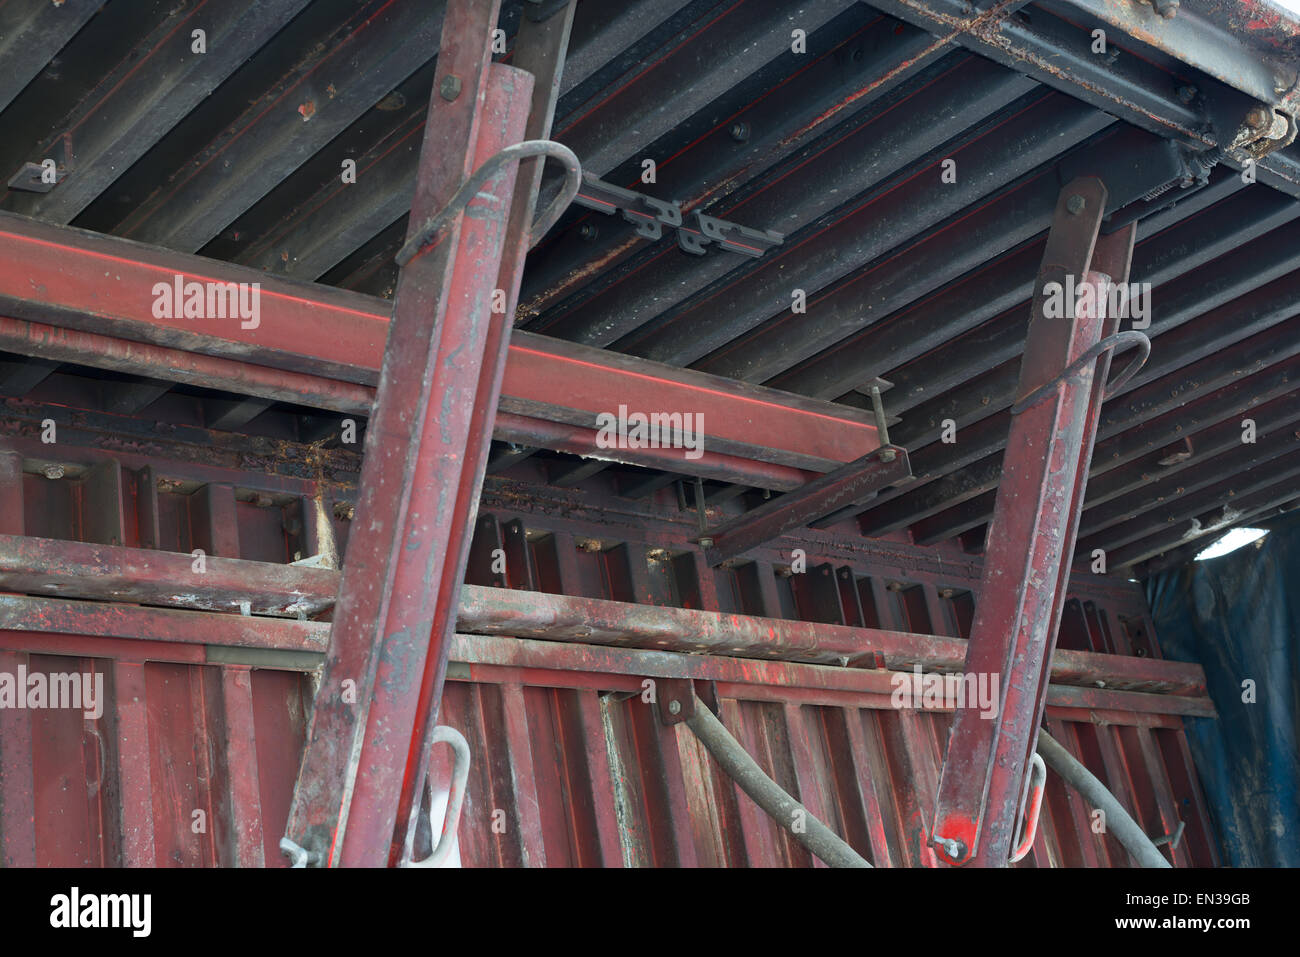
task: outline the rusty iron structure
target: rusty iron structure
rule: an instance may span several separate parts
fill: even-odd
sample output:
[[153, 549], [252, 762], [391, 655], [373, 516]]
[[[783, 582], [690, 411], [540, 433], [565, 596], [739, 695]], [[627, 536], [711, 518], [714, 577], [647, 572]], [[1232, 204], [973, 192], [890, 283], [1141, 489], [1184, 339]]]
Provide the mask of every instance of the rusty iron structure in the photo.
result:
[[[1213, 867], [1221, 860], [1182, 720], [1215, 717], [1201, 667], [1163, 659], [1138, 579], [1230, 526], [1265, 519], [1297, 504], [1300, 229], [1300, 26], [1258, 2], [814, 0], [640, 0], [614, 8], [589, 0], [274, 0], [161, 10], [137, 0], [70, 0], [0, 8], [0, 169], [8, 181], [0, 222], [0, 673], [102, 675], [103, 711], [0, 709], [0, 864], [13, 865], [409, 866], [826, 866], [818, 856], [879, 866], [1132, 866], [1132, 851], [1092, 825], [1089, 801], [1051, 772], [1028, 783], [1040, 727], [1099, 778], [1171, 865]], [[817, 822], [818, 844], [760, 810], [715, 759], [728, 734], [770, 780], [769, 806], [797, 805]], [[699, 447], [608, 440], [606, 419], [621, 408], [697, 415]], [[1110, 288], [1150, 283], [1154, 309], [1121, 317], [1091, 306], [1048, 318], [1046, 285], [1070, 281], [1101, 303]], [[521, 142], [556, 141], [582, 164], [586, 195], [547, 230], [579, 173], [517, 155], [479, 185], [473, 173]], [[256, 314], [181, 308], [191, 286], [257, 291]], [[991, 719], [952, 690], [990, 673], [1002, 678]], [[227, 52], [208, 58], [188, 47], [194, 27]], [[1264, 438], [1241, 445], [1243, 416]]]

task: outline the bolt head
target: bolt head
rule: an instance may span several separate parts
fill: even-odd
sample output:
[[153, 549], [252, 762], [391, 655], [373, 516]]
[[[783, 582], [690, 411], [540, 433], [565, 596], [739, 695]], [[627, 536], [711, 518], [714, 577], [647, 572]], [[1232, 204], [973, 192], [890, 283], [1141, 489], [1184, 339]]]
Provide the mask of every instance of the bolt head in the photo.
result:
[[699, 539], [698, 542], [701, 548], [709, 548], [713, 546], [714, 542], [712, 538], [706, 536]]
[[1067, 201], [1067, 210], [1072, 215], [1077, 215], [1083, 212], [1086, 208], [1087, 204], [1085, 198], [1077, 194], [1072, 194]]
[[43, 473], [47, 478], [53, 480], [62, 478], [66, 472], [62, 465], [54, 464], [44, 466]]
[[442, 98], [449, 102], [456, 100], [460, 94], [462, 89], [462, 81], [460, 77], [454, 74], [449, 74], [444, 76], [439, 85], [439, 93]]
[[742, 143], [748, 141], [750, 134], [750, 128], [747, 123], [738, 121], [732, 124], [729, 130], [729, 134], [734, 141]]
[[682, 709], [681, 701], [674, 700], [669, 703], [668, 709], [670, 714], [676, 715], [680, 713]]
[[1260, 105], [1251, 109], [1246, 118], [1248, 125], [1257, 130], [1262, 130], [1271, 123], [1271, 116], [1270, 112]]
[[881, 461], [886, 463], [894, 461], [896, 457], [896, 451], [891, 448], [882, 448], [879, 453], [879, 457]]

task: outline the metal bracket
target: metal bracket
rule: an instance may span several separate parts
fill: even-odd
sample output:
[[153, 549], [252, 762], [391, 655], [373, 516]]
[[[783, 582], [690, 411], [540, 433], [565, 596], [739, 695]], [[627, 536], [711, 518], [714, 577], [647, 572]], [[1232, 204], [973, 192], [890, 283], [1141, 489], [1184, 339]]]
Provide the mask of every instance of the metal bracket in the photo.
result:
[[[11, 189], [39, 193], [49, 193], [66, 178], [73, 165], [71, 135], [65, 132], [50, 144], [47, 156], [36, 162], [26, 162], [9, 180], [7, 185]], [[55, 183], [50, 183], [43, 180], [43, 159], [54, 160], [55, 166]]]
[[590, 173], [584, 173], [582, 185], [574, 199], [575, 204], [609, 215], [620, 212], [625, 220], [633, 225], [641, 237], [654, 241], [662, 238], [664, 225], [676, 229], [679, 245], [685, 251], [702, 256], [710, 242], [730, 251], [757, 258], [771, 248], [782, 243], [784, 238], [780, 233], [756, 230], [697, 212], [691, 214], [687, 225], [679, 204], [660, 200], [607, 183]]
[[655, 698], [659, 712], [661, 723], [670, 726], [685, 722], [695, 715], [697, 705], [693, 679], [655, 678]]
[[683, 225], [679, 227], [677, 236], [679, 245], [683, 250], [696, 255], [705, 255], [707, 244], [715, 243], [724, 249], [754, 258], [759, 258], [769, 249], [783, 242], [783, 235], [772, 231], [761, 231], [696, 212], [691, 214], [690, 220], [695, 226]]
[[1157, 847], [1165, 844], [1169, 845], [1171, 850], [1176, 850], [1182, 838], [1185, 828], [1185, 822], [1180, 820], [1177, 826], [1172, 834], [1167, 834], [1159, 838], [1152, 840], [1152, 844]]
[[662, 227], [666, 225], [676, 228], [682, 225], [683, 217], [679, 204], [666, 202], [606, 183], [590, 173], [583, 173], [581, 187], [574, 199], [575, 204], [609, 215], [621, 212], [625, 220], [635, 226], [637, 234], [649, 240], [658, 240], [663, 236]]
[[1265, 103], [1257, 103], [1248, 112], [1232, 141], [1227, 146], [1228, 151], [1242, 153], [1257, 161], [1291, 144], [1297, 137], [1297, 122], [1295, 118]]

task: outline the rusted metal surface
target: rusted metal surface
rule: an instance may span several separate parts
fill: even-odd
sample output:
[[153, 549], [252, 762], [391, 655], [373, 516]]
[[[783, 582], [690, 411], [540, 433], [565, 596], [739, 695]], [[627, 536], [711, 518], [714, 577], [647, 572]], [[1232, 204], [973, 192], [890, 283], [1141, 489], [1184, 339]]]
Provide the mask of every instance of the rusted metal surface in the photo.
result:
[[[490, 549], [472, 548], [468, 582], [461, 605], [462, 625], [501, 634], [457, 636], [439, 720], [464, 732], [475, 755], [459, 838], [461, 866], [677, 864], [808, 866], [811, 861], [715, 773], [706, 756], [660, 725], [642, 695], [645, 680], [681, 678], [713, 683], [722, 719], [767, 771], [877, 866], [934, 864], [925, 840], [950, 701], [912, 711], [892, 708], [890, 674], [920, 663], [927, 672], [959, 669], [979, 575], [979, 560], [895, 543], [862, 543], [820, 532], [785, 538], [755, 551], [748, 562], [709, 570], [689, 543], [695, 521], [660, 507], [539, 487], [522, 497], [518, 484], [490, 481], [475, 541], [502, 543], [509, 557], [505, 576], [493, 573]], [[213, 683], [240, 692], [239, 654], [318, 649], [298, 661], [244, 659], [252, 685], [255, 752], [224, 757], [234, 781], [209, 784], [180, 757], [180, 797], [124, 807], [118, 791], [36, 798], [33, 827], [0, 830], [7, 854], [33, 853], [39, 861], [114, 863], [154, 860], [222, 864], [256, 861], [251, 823], [228, 817], [213, 825], [233, 835], [205, 850], [188, 830], [191, 811], [211, 807], [210, 824], [228, 807], [222, 788], [240, 787], [244, 810], [256, 775], [265, 864], [287, 863], [266, 837], [282, 834], [304, 729], [305, 673], [319, 659], [328, 626], [323, 622], [27, 597], [0, 626], [8, 667], [35, 660], [49, 671], [76, 669], [84, 658], [108, 674], [116, 657], [123, 682], [139, 675], [124, 663], [143, 662], [148, 748], [164, 756], [191, 754], [197, 740], [232, 746], [214, 718], [178, 720], [176, 708], [210, 714]], [[1214, 864], [1216, 854], [1181, 731], [1182, 714], [1206, 714], [1202, 674], [1195, 667], [1160, 660], [1136, 586], [1082, 577], [1066, 607], [1047, 710], [1049, 724], [1157, 837], [1174, 814], [1188, 826], [1176, 864]], [[1050, 776], [1040, 837], [1024, 866], [1094, 863], [1126, 866], [1127, 856], [1089, 828], [1087, 811]], [[44, 753], [34, 765], [20, 737], [0, 741], [1, 806], [20, 810], [34, 793], [25, 783], [61, 773], [94, 785], [83, 746]], [[23, 457], [9, 453], [12, 474], [0, 491], [24, 525], [66, 540], [77, 535], [78, 513], [51, 511], [48, 491], [61, 483], [21, 470]], [[259, 524], [277, 513], [240, 504], [241, 520], [208, 567], [218, 572], [270, 559]], [[81, 555], [112, 571], [139, 545], [138, 515], [125, 512], [126, 544]], [[173, 539], [174, 556], [139, 553], [134, 567], [185, 573], [190, 539]], [[865, 644], [879, 646], [886, 668], [841, 667], [836, 652], [852, 653]], [[808, 574], [782, 576], [794, 542], [808, 551]], [[185, 484], [196, 466], [158, 461], [151, 467]], [[51, 721], [50, 713], [4, 711], [7, 726]], [[746, 659], [723, 644], [733, 634], [750, 655], [779, 642], [780, 654]], [[450, 761], [434, 754], [435, 793], [449, 779]], [[47, 732], [93, 742], [80, 715], [74, 728]], [[330, 572], [298, 568], [282, 573], [300, 580]], [[104, 781], [122, 775], [109, 748]], [[692, 638], [673, 646], [663, 621]], [[137, 843], [122, 850], [123, 815]], [[513, 637], [548, 630], [555, 641]], [[89, 823], [63, 831], [73, 812]], [[163, 765], [153, 763], [149, 785], [156, 788]], [[243, 480], [255, 486], [269, 477], [249, 472]], [[198, 536], [223, 541], [211, 527]], [[518, 588], [549, 591], [535, 599]]]
[[[167, 631], [147, 623], [152, 619], [174, 629], [182, 644], [211, 643], [218, 634], [198, 623], [220, 621], [216, 616], [169, 613], [163, 608], [121, 608], [122, 602], [195, 610], [251, 612], [235, 622], [226, 619], [231, 645], [241, 644], [238, 624], [266, 638], [247, 642], [248, 647], [291, 652], [324, 652], [324, 623], [314, 622], [292, 631], [260, 616], [293, 614], [309, 607], [317, 612], [334, 606], [340, 575], [330, 569], [302, 568], [228, 558], [208, 558], [204, 573], [195, 573], [191, 557], [122, 547], [101, 546], [17, 536], [0, 536], [0, 588], [17, 594], [0, 599], [0, 620], [7, 629], [160, 638]], [[966, 653], [962, 642], [940, 636], [666, 607], [471, 585], [463, 588], [457, 614], [457, 630], [473, 634], [541, 638], [575, 643], [904, 671], [918, 664], [927, 671], [959, 671]], [[1051, 680], [1067, 685], [1200, 697], [1205, 697], [1205, 675], [1199, 665], [1059, 649], [1052, 658]], [[22, 597], [24, 592], [57, 597]], [[92, 599], [101, 604], [65, 600]]]
[[707, 564], [717, 565], [792, 530], [803, 527], [852, 503], [861, 503], [883, 489], [904, 484], [912, 477], [906, 450], [894, 446], [886, 445], [863, 457], [822, 476], [774, 501], [770, 501], [718, 528], [705, 530], [698, 541], [705, 547]]
[[[1035, 743], [1047, 673], [1059, 623], [1109, 360], [1103, 357], [1071, 378], [1065, 375], [1119, 321], [1104, 318], [1104, 293], [1110, 277], [1090, 271], [1107, 193], [1101, 181], [1085, 177], [1063, 187], [1036, 284], [1034, 306], [1021, 367], [1019, 394], [1026, 404], [1013, 419], [1008, 445], [1017, 450], [1000, 485], [988, 542], [981, 592], [964, 669], [969, 676], [998, 676], [1001, 698], [996, 718], [974, 708], [959, 709], [947, 748], [932, 835], [949, 863], [1004, 866], [1010, 855], [1023, 794], [1022, 784]], [[1094, 297], [1066, 303], [1064, 317], [1048, 311], [1049, 285], [1073, 289], [1077, 283]], [[1117, 271], [1128, 274], [1127, 256]]]
[[[470, 346], [491, 372], [465, 378], [451, 445], [466, 461], [446, 467], [445, 562], [422, 583], [454, 596], [465, 560], [471, 586], [405, 637], [451, 648], [446, 695], [436, 655], [393, 710], [413, 728], [370, 737], [386, 750], [360, 850], [342, 849], [345, 863], [400, 857], [429, 754], [421, 722], [461, 726], [477, 755], [460, 837], [462, 865], [814, 864], [721, 776], [689, 735], [661, 725], [644, 691], [688, 681], [775, 779], [876, 864], [937, 865], [929, 834], [953, 700], [895, 708], [893, 674], [960, 670], [990, 562], [977, 555], [992, 506], [950, 514], [1000, 481], [1008, 354], [995, 349], [1020, 301], [1055, 187], [1085, 168], [1138, 197], [1180, 172], [1171, 139], [1212, 165], [1252, 87], [1213, 64], [1194, 90], [1171, 58], [1083, 54], [1089, 27], [1050, 3], [882, 0], [878, 9], [820, 1], [801, 10], [811, 56], [791, 55], [786, 4], [746, 0], [717, 17], [671, 4], [629, 33], [599, 37], [583, 88], [560, 125], [582, 155], [626, 185], [644, 154], [660, 159], [658, 193], [710, 211], [787, 216], [795, 250], [778, 272], [724, 272], [573, 221], [532, 260], [532, 290], [518, 318], [548, 331], [701, 366], [688, 371], [519, 333], [508, 337], [540, 164], [521, 166], [501, 260], [455, 288], [501, 287], [507, 307]], [[337, 447], [333, 417], [279, 431], [292, 412], [273, 409], [264, 433], [232, 434], [271, 402], [369, 416], [389, 334], [388, 303], [359, 293], [289, 282], [218, 261], [256, 262], [352, 287], [382, 290], [417, 162], [376, 159], [367, 184], [322, 207], [318, 156], [278, 154], [277, 168], [249, 169], [267, 143], [336, 141], [359, 156], [394, 129], [393, 152], [423, 125], [419, 109], [344, 130], [366, 90], [350, 84], [338, 94], [210, 122], [229, 102], [188, 118], [197, 158], [148, 149], [129, 173], [93, 166], [76, 185], [94, 228], [166, 236], [205, 259], [0, 215], [0, 348], [44, 362], [0, 363], [0, 587], [29, 593], [0, 596], [0, 670], [82, 668], [103, 674], [112, 693], [104, 718], [0, 711], [0, 849], [6, 862], [283, 864], [274, 840], [284, 832], [311, 684], [329, 633], [331, 609], [339, 575], [285, 563], [346, 550], [357, 535], [357, 454]], [[1233, 197], [1235, 170], [1127, 211], [1153, 230], [1145, 276], [1216, 311], [1169, 343], [1178, 357], [1132, 399], [1133, 417], [1111, 423], [1117, 466], [1106, 493], [1123, 495], [1169, 442], [1165, 423], [1189, 383], [1216, 383], [1178, 415], [1221, 431], [1262, 395], [1283, 405], [1295, 388], [1281, 310], [1238, 320], [1249, 284], [1289, 282], [1286, 196], [1300, 182], [1293, 149], [1260, 162], [1261, 188]], [[1181, 729], [1182, 715], [1212, 716], [1199, 669], [1162, 661], [1136, 584], [1068, 572], [1066, 554], [1054, 599], [1060, 651], [1042, 653], [1041, 704], [1054, 735], [1102, 776], [1152, 837], [1186, 826], [1188, 842], [1168, 853], [1178, 866], [1218, 862]], [[736, 559], [713, 568], [697, 545], [696, 514], [673, 509], [672, 491], [619, 462], [758, 489], [796, 491], [881, 443], [860, 405], [864, 385], [901, 369], [914, 434], [948, 401], [984, 462], [927, 454], [927, 481], [970, 467], [969, 482], [920, 518], [896, 505], [891, 537], [864, 538], [832, 516], [821, 530], [783, 524]], [[373, 78], [414, 72], [377, 112], [413, 93], [465, 121], [478, 78], [438, 102], [453, 43], [432, 64], [437, 11], [371, 3], [337, 32], [357, 70]], [[1294, 463], [1269, 446], [1251, 483], [1206, 485], [1167, 511], [1169, 530], [1093, 521], [1134, 562], [1181, 541], [1184, 512], [1232, 494], [1256, 511], [1278, 507]], [[695, 461], [675, 450], [602, 448], [594, 420], [624, 394], [633, 409], [704, 410], [707, 450]], [[1089, 827], [1089, 808], [1049, 779], [1041, 827], [1026, 864], [1125, 865], [1125, 853]], [[149, 289], [176, 279], [263, 284], [261, 322], [154, 316]], [[514, 33], [513, 65], [538, 75], [528, 136], [545, 135], [560, 84], [560, 62], [528, 59], [568, 33], [569, 10]], [[585, 464], [541, 454], [486, 482], [482, 515], [472, 520], [488, 436], [589, 457]], [[798, 382], [797, 368], [860, 336], [866, 341], [815, 393], [847, 404], [792, 397], [755, 384]], [[1249, 31], [1245, 44], [1293, 42], [1293, 25], [1258, 6], [1188, 2]], [[432, 115], [425, 134], [468, 171], [476, 138]], [[701, 494], [715, 529], [757, 502], [741, 487]], [[47, 88], [36, 81], [10, 119], [15, 149], [48, 142], [21, 121]], [[948, 151], [961, 159], [961, 185], [935, 193], [920, 181]], [[189, 399], [198, 387], [224, 391], [193, 419], [149, 403]], [[380, 415], [369, 437], [397, 459], [410, 432]], [[221, 177], [231, 188], [169, 210], [163, 198]], [[807, 277], [813, 316], [786, 315], [793, 276]], [[48, 28], [23, 63], [52, 58], [70, 36]], [[461, 41], [495, 26], [494, 5], [472, 27], [447, 19]], [[1199, 314], [1176, 300], [1157, 332]], [[85, 62], [87, 92], [110, 70]], [[432, 754], [433, 781], [446, 782], [446, 755]], [[1164, 44], [1173, 57], [1198, 63], [1187, 44]], [[262, 92], [252, 68], [230, 86]], [[167, 183], [141, 207], [124, 196]], [[87, 378], [85, 367], [147, 378]], [[1157, 179], [1124, 183], [1126, 163]], [[57, 445], [40, 438], [47, 417], [59, 426]], [[1023, 466], [1024, 450], [1008, 445], [1008, 470]], [[286, 29], [286, 47], [307, 38], [296, 22]], [[185, 111], [148, 118], [164, 131]], [[59, 206], [60, 186], [30, 207]], [[50, 781], [88, 782], [52, 795]], [[420, 386], [404, 407], [423, 415]], [[753, 377], [744, 385], [701, 370]]]
[[[399, 803], [410, 813], [410, 794], [419, 792], [420, 702], [437, 701], [446, 659], [445, 616], [453, 613], [468, 541], [465, 526], [473, 521], [487, 437], [471, 430], [481, 381], [498, 379], [497, 356], [485, 356], [492, 301], [516, 170], [511, 167], [496, 176], [436, 244], [406, 266], [397, 295], [375, 407], [369, 426], [357, 510], [360, 521], [351, 538], [327, 660], [315, 702], [287, 836], [326, 865], [375, 866], [389, 862], [395, 833], [406, 833]], [[432, 97], [412, 222], [421, 222], [445, 205], [466, 177], [499, 150], [522, 139], [532, 92], [531, 75], [490, 62], [489, 37], [497, 18], [499, 0], [464, 0], [448, 6], [437, 73], [455, 84], [456, 95]]]
[[[68, 361], [342, 412], [369, 414], [389, 320], [387, 303], [323, 286], [296, 283], [216, 261], [166, 252], [111, 238], [47, 226], [0, 214], [0, 301], [13, 318], [0, 317], [0, 346], [21, 354]], [[871, 417], [861, 410], [515, 331], [511, 338], [501, 382], [501, 411], [511, 417], [493, 422], [497, 437], [515, 442], [533, 434], [550, 447], [632, 461], [674, 463], [685, 473], [745, 479], [744, 471], [726, 470], [733, 459], [749, 459], [790, 470], [754, 484], [778, 489], [803, 480], [793, 470], [824, 472], [871, 451], [878, 443]], [[596, 420], [616, 394], [637, 395], [638, 411], [694, 411], [705, 431], [699, 458], [671, 449], [608, 449], [597, 443]], [[259, 323], [246, 329], [239, 319], [155, 317], [153, 296], [138, 293], [161, 283], [170, 289], [178, 275], [184, 282], [261, 283]], [[113, 283], [102, 283], [105, 264], [111, 265]]]

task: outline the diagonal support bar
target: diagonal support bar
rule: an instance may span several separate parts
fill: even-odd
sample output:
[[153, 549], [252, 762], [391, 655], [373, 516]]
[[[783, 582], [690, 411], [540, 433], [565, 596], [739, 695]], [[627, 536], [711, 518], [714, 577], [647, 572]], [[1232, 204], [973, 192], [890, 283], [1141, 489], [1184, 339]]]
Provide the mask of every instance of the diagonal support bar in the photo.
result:
[[[1098, 231], [1107, 196], [1104, 184], [1092, 177], [1074, 180], [1061, 191], [1038, 277], [1018, 392], [1024, 401], [1012, 421], [1006, 461], [990, 529], [979, 599], [965, 662], [965, 674], [999, 689], [999, 709], [989, 720], [975, 707], [957, 709], [939, 787], [931, 839], [941, 858], [952, 864], [1007, 865], [1017, 824], [1026, 767], [1034, 751], [1050, 662], [1058, 629], [1109, 360], [1105, 353], [1068, 375], [1069, 367], [1116, 327], [1117, 320], [1104, 318], [1106, 291], [1111, 279], [1126, 280], [1133, 239], [1132, 226], [1098, 243]], [[1064, 302], [1064, 316], [1048, 308], [1049, 300], [1068, 288], [1082, 291], [1080, 299]]]
[[859, 502], [882, 489], [908, 481], [912, 475], [906, 450], [888, 444], [801, 487], [770, 501], [730, 522], [701, 536], [698, 540], [705, 548], [706, 562], [712, 567], [772, 540], [794, 529], [805, 527], [817, 519], [834, 512], [849, 504]]
[[[500, 382], [500, 355], [490, 346], [491, 306], [505, 243], [517, 168], [509, 167], [492, 179], [432, 246], [402, 269], [373, 413], [367, 435], [356, 526], [349, 544], [327, 661], [316, 697], [286, 837], [326, 866], [381, 866], [390, 862], [402, 792], [412, 790], [419, 770], [411, 761], [420, 701], [441, 688], [449, 636], [435, 626], [446, 606], [455, 607], [482, 470], [481, 456], [466, 453], [487, 443], [475, 407]], [[531, 74], [491, 62], [488, 39], [498, 20], [500, 0], [455, 0], [447, 7], [411, 219], [417, 225], [445, 206], [467, 177], [494, 154], [524, 137], [533, 84]]]

